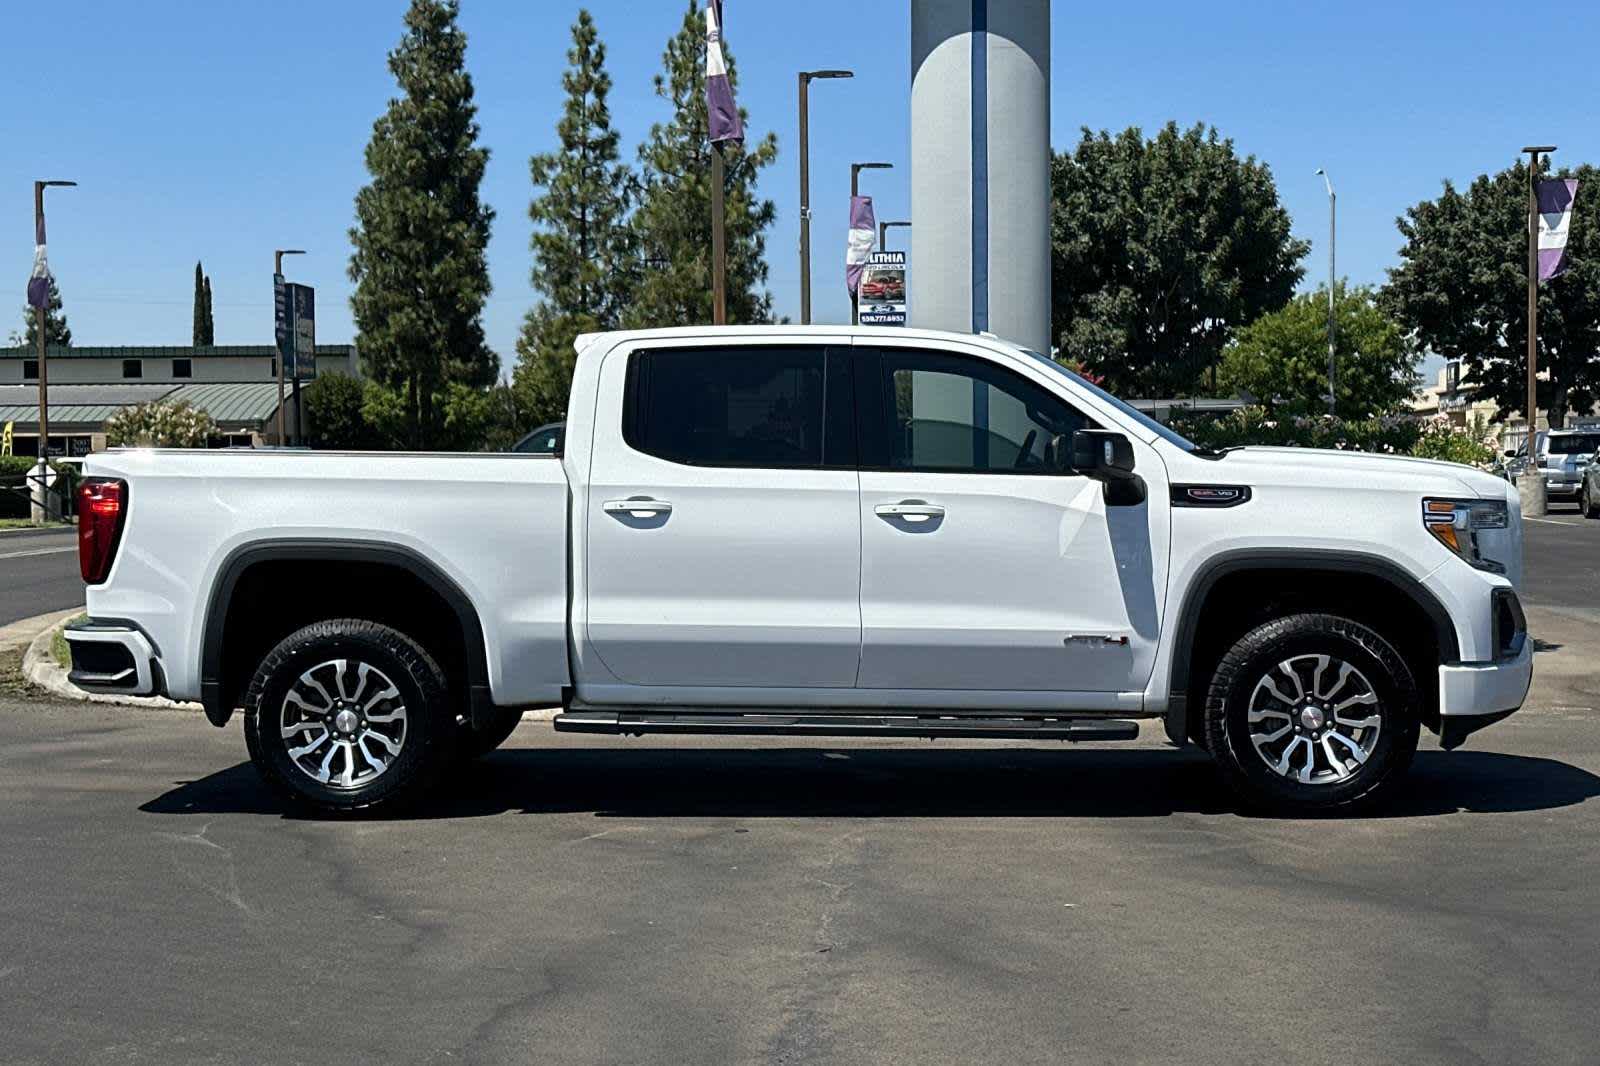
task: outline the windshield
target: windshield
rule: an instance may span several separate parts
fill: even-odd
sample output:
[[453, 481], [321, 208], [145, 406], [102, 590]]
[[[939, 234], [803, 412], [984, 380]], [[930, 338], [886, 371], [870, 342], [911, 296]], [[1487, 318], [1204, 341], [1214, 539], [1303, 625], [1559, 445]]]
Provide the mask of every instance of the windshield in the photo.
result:
[[1056, 373], [1070, 380], [1171, 444], [1187, 452], [1195, 451], [1197, 446], [1185, 437], [1061, 365], [1054, 360], [1032, 350], [1022, 349], [1025, 354], [1040, 362]]
[[1594, 433], [1570, 434], [1553, 434], [1549, 437], [1548, 450], [1549, 454], [1572, 455], [1591, 455], [1600, 450], [1600, 432]]

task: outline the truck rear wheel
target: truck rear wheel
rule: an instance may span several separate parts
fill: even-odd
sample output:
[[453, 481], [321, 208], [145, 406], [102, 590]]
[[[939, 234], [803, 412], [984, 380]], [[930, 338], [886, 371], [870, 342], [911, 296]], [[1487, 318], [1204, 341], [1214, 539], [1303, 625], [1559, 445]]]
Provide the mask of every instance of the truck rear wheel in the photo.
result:
[[450, 756], [456, 727], [442, 670], [420, 645], [397, 630], [364, 620], [345, 619], [315, 623], [288, 636], [267, 655], [253, 677], [245, 699], [245, 734], [252, 760], [269, 785], [290, 800], [328, 813], [394, 804], [418, 793]]
[[1285, 814], [1361, 809], [1377, 804], [1400, 783], [1414, 756], [1420, 735], [1419, 695], [1412, 671], [1390, 643], [1372, 628], [1339, 616], [1306, 613], [1273, 620], [1245, 634], [1223, 655], [1208, 690], [1204, 724], [1209, 748], [1228, 784], [1252, 807]]

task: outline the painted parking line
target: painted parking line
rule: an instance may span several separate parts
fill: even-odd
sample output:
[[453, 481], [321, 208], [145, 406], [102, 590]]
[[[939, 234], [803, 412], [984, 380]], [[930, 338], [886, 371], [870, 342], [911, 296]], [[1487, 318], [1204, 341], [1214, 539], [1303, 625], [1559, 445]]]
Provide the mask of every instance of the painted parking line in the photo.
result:
[[1563, 526], [1585, 525], [1587, 520], [1580, 515], [1573, 515], [1565, 519], [1559, 518], [1544, 518], [1522, 515], [1524, 521]]
[[0, 553], [0, 560], [59, 554], [78, 551], [76, 544], [69, 546], [4, 553]]

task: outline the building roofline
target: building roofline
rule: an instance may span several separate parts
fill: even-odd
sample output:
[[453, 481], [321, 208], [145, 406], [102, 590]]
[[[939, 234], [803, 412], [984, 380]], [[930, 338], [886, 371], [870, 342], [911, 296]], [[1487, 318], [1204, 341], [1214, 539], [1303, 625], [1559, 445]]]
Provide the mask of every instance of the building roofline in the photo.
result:
[[[47, 346], [46, 353], [48, 358], [95, 358], [118, 359], [151, 358], [269, 358], [278, 355], [275, 345], [230, 345], [219, 346]], [[318, 344], [315, 351], [318, 356], [347, 356], [356, 350], [355, 344]], [[29, 359], [37, 357], [37, 349], [33, 347], [0, 347], [0, 359]]]

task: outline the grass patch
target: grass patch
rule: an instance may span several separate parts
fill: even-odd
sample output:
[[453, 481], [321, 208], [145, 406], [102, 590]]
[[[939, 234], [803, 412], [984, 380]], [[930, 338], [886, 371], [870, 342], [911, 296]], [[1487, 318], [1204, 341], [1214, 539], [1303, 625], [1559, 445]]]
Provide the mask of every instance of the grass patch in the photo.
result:
[[[33, 522], [26, 518], [0, 518], [0, 530], [34, 528]], [[63, 525], [61, 523], [47, 523], [45, 528]]]
[[70, 649], [64, 637], [64, 626], [73, 623], [88, 619], [88, 614], [80, 614], [64, 622], [62, 628], [58, 628], [53, 635], [51, 643], [51, 651], [56, 662], [64, 669], [70, 669], [71, 665]]

